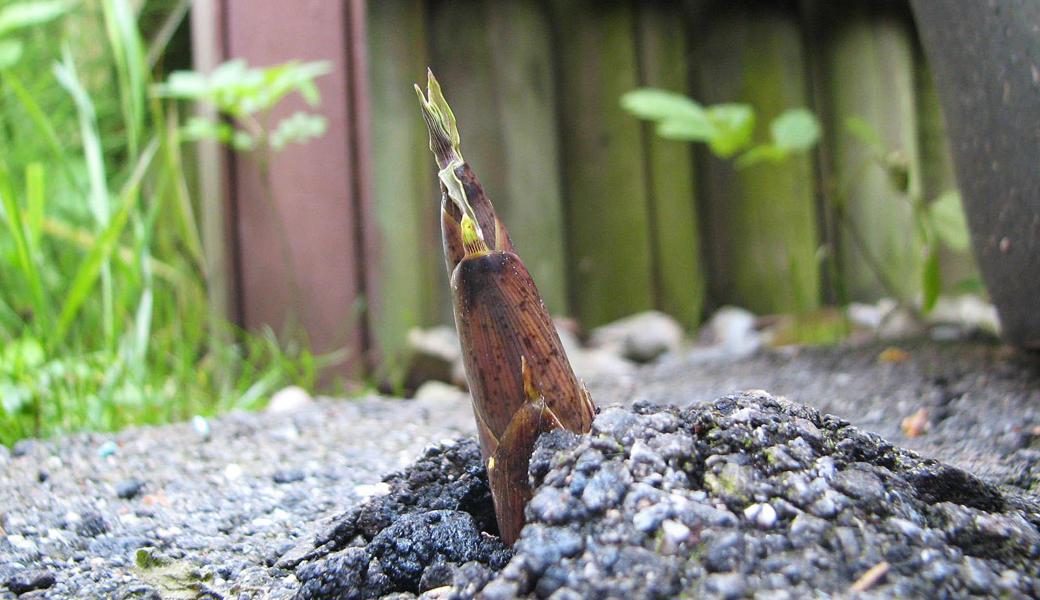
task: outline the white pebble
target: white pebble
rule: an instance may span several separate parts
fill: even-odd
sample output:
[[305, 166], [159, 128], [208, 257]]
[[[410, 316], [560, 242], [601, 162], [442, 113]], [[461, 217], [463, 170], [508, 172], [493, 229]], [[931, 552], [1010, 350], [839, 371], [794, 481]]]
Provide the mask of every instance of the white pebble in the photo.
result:
[[266, 409], [267, 413], [289, 413], [297, 411], [313, 403], [312, 397], [303, 389], [297, 386], [290, 386], [277, 391], [271, 398]]
[[21, 535], [15, 535], [8, 535], [7, 539], [10, 544], [17, 549], [23, 551], [36, 551], [36, 544], [30, 540]]
[[767, 529], [771, 527], [775, 524], [777, 518], [777, 514], [774, 508], [769, 503], [757, 503], [747, 507], [744, 511], [745, 518], [753, 522], [759, 527], [763, 529]]
[[357, 495], [362, 499], [377, 495], [382, 495], [388, 493], [390, 490], [390, 486], [384, 482], [380, 482], [375, 484], [363, 484], [355, 486], [354, 490]]
[[665, 532], [665, 540], [677, 545], [684, 542], [690, 538], [690, 528], [673, 519], [666, 519], [660, 525], [660, 529]]
[[236, 463], [229, 463], [224, 470], [224, 477], [230, 481], [237, 480], [242, 476], [243, 472], [241, 466]]
[[208, 440], [211, 435], [211, 429], [207, 420], [200, 415], [195, 415], [192, 420], [192, 425], [195, 430], [203, 439]]

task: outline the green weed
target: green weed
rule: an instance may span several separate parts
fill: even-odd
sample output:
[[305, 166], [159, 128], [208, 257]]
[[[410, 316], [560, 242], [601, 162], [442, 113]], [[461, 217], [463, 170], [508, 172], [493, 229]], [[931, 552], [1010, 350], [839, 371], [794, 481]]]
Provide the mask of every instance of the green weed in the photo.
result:
[[[115, 429], [130, 424], [163, 422], [262, 406], [274, 389], [292, 383], [312, 388], [319, 368], [332, 357], [313, 357], [302, 340], [281, 343], [271, 331], [251, 335], [208, 318], [205, 265], [197, 218], [199, 205], [191, 195], [182, 163], [182, 142], [175, 101], [156, 98], [150, 92], [166, 44], [171, 42], [186, 12], [184, 2], [109, 0], [74, 2], [0, 2], [0, 443], [80, 429]], [[154, 38], [143, 40], [135, 5], [152, 16], [168, 7]]]

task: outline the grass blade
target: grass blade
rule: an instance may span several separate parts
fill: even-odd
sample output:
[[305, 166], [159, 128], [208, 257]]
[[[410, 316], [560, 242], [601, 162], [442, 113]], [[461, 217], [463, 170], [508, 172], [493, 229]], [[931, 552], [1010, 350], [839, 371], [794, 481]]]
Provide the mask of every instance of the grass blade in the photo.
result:
[[61, 311], [58, 322], [50, 342], [50, 347], [56, 347], [64, 341], [70, 327], [100, 276], [103, 266], [108, 264], [112, 254], [117, 246], [117, 242], [126, 225], [139, 197], [138, 188], [158, 148], [158, 142], [154, 140], [140, 158], [130, 179], [120, 194], [120, 207], [78, 268]]
[[52, 156], [61, 167], [62, 173], [69, 184], [75, 189], [82, 191], [78, 181], [72, 171], [66, 154], [50, 119], [33, 96], [15, 74], [10, 71], [4, 71], [3, 76], [5, 84], [16, 96], [45, 142], [48, 149]]
[[115, 64], [124, 124], [127, 134], [128, 150], [132, 161], [135, 160], [140, 147], [141, 134], [144, 124], [146, 78], [149, 72], [145, 64], [143, 45], [138, 32], [134, 11], [127, 0], [104, 0], [103, 5], [105, 25]]
[[[98, 130], [96, 114], [92, 101], [79, 79], [70, 50], [67, 46], [63, 50], [63, 62], [55, 66], [55, 75], [59, 82], [71, 95], [77, 108], [81, 139], [90, 185], [90, 205], [99, 231], [109, 229], [111, 214], [111, 207], [101, 142]], [[115, 342], [115, 323], [113, 289], [111, 266], [106, 256], [99, 266], [102, 288], [102, 316], [105, 338], [110, 348]]]
[[63, 61], [54, 67], [55, 76], [64, 89], [71, 95], [76, 106], [80, 125], [80, 134], [90, 185], [90, 205], [96, 222], [100, 228], [104, 228], [107, 224], [111, 210], [109, 192], [105, 175], [105, 168], [95, 109], [89, 95], [79, 79], [70, 50], [67, 46], [63, 51]]
[[25, 221], [28, 230], [27, 235], [32, 256], [36, 256], [39, 249], [39, 242], [41, 235], [45, 209], [44, 168], [42, 164], [33, 162], [27, 166], [25, 175], [26, 183], [26, 217]]
[[147, 64], [150, 69], [154, 69], [170, 42], [173, 36], [188, 13], [194, 0], [180, 0], [176, 7], [170, 11], [159, 30], [152, 38], [149, 44], [147, 55]]
[[30, 289], [34, 314], [33, 322], [42, 330], [46, 329], [49, 318], [49, 312], [43, 286], [41, 274], [36, 263], [33, 258], [35, 254], [31, 251], [30, 240], [26, 233], [26, 226], [9, 177], [5, 170], [0, 169], [0, 201], [8, 228], [14, 242], [19, 268]]

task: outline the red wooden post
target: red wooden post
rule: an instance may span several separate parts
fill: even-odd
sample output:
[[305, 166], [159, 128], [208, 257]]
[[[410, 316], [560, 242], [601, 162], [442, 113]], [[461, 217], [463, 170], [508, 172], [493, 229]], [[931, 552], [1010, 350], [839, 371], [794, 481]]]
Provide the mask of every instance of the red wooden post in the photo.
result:
[[[371, 242], [367, 234], [369, 221], [365, 115], [358, 113], [365, 107], [364, 44], [364, 1], [335, 2], [326, 0], [217, 0], [214, 14], [220, 15], [223, 59], [243, 58], [252, 66], [265, 66], [291, 60], [331, 62], [332, 71], [317, 81], [323, 99], [319, 111], [328, 119], [328, 130], [322, 138], [290, 146], [273, 156], [270, 167], [271, 198], [267, 197], [257, 163], [248, 155], [235, 155], [230, 162], [228, 176], [235, 241], [235, 255], [241, 324], [252, 330], [268, 325], [281, 334], [287, 325], [302, 327], [316, 353], [344, 349], [349, 359], [337, 375], [357, 375], [367, 346], [365, 253]], [[303, 108], [302, 99], [290, 98], [272, 116], [277, 119]]]

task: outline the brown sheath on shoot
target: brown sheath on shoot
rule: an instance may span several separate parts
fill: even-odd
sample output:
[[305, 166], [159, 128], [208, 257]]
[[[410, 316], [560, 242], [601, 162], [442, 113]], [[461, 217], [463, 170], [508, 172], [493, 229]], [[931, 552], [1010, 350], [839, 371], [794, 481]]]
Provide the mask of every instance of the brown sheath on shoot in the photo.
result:
[[524, 508], [532, 494], [528, 478], [528, 462], [538, 435], [558, 427], [582, 434], [589, 432], [595, 411], [588, 392], [575, 376], [551, 318], [528, 270], [517, 256], [507, 232], [471, 168], [462, 158], [456, 122], [435, 78], [429, 73], [426, 94], [416, 85], [424, 120], [430, 133], [430, 145], [440, 170], [442, 239], [451, 285], [455, 317], [483, 455], [487, 467], [501, 538], [512, 546], [524, 523]]

